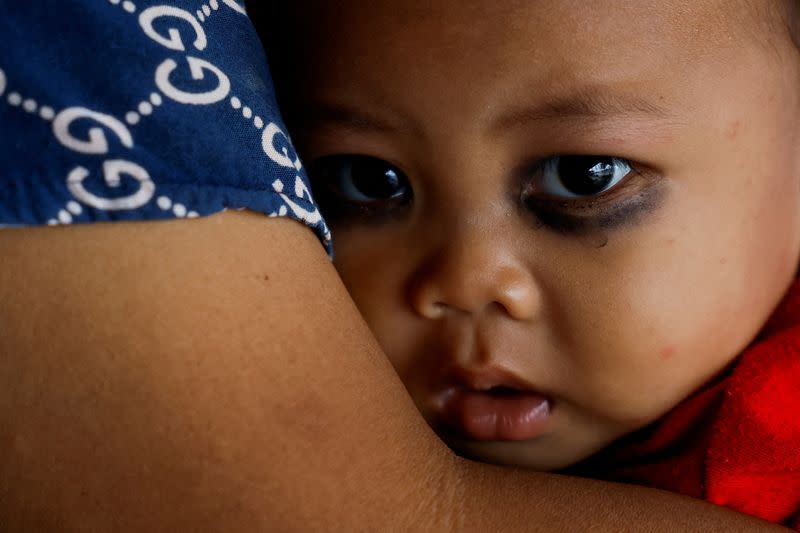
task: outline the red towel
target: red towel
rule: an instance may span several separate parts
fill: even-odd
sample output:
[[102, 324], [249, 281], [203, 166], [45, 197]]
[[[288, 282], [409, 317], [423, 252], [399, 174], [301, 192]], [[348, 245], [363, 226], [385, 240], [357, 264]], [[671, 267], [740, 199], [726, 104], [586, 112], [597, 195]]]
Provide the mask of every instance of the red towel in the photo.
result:
[[644, 485], [685, 494], [800, 530], [800, 283], [795, 283], [756, 341], [737, 360], [730, 370], [681, 404], [655, 424], [627, 437], [570, 471], [580, 475]]

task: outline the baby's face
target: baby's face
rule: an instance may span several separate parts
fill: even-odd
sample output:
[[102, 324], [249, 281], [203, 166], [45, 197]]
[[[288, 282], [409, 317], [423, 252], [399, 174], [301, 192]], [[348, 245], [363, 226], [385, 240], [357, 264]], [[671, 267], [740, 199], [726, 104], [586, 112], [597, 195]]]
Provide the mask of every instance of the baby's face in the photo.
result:
[[425, 418], [456, 451], [482, 460], [545, 469], [563, 468], [661, 416], [721, 371], [751, 342], [794, 278], [800, 244], [800, 60], [788, 37], [772, 27], [762, 3], [721, 0], [574, 0], [374, 2], [352, 0], [314, 8], [325, 22], [295, 28], [309, 55], [296, 57], [286, 90], [293, 93], [287, 115], [332, 226], [340, 274]]

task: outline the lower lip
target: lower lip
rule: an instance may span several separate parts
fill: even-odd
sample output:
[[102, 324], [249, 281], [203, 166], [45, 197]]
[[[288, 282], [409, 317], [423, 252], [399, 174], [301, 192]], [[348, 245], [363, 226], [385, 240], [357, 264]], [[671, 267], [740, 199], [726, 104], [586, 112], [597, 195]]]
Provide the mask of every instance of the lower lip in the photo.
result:
[[551, 403], [549, 399], [537, 394], [521, 392], [517, 394], [499, 396], [484, 392], [463, 391], [450, 391], [443, 407], [442, 413], [445, 423], [451, 428], [474, 440], [483, 441], [521, 441], [533, 439], [544, 433], [551, 413]]

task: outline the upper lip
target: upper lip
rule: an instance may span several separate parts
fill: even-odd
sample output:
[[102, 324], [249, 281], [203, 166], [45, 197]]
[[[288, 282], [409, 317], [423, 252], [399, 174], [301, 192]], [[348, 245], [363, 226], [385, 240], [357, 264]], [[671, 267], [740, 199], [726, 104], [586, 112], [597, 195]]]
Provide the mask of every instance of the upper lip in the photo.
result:
[[530, 384], [518, 377], [512, 372], [503, 368], [495, 366], [487, 366], [475, 368], [471, 368], [460, 366], [453, 366], [448, 369], [446, 382], [451, 387], [456, 387], [481, 392], [489, 391], [500, 388], [516, 390], [523, 392], [534, 392], [534, 388]]

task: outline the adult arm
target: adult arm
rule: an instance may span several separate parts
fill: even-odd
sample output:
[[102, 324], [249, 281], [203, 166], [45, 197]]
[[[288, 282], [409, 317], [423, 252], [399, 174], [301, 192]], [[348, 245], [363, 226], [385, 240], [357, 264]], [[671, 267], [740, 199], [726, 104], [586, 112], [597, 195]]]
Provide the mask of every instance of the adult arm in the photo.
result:
[[201, 220], [0, 231], [0, 531], [212, 531], [497, 530], [554, 531], [564, 530], [609, 531], [768, 531], [772, 526], [687, 498], [638, 488], [479, 465], [454, 457], [429, 430], [367, 329], [315, 237], [298, 223], [242, 213], [229, 213]]

